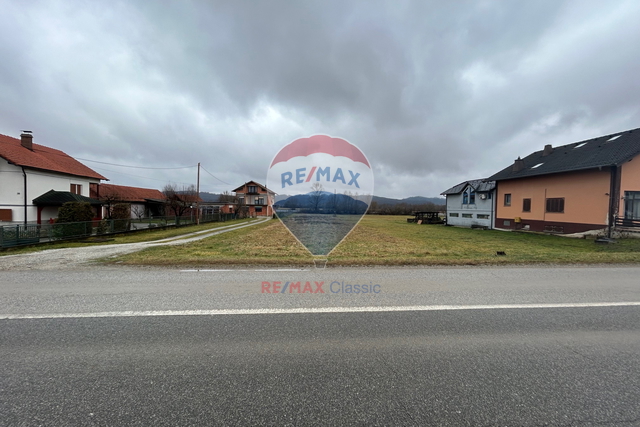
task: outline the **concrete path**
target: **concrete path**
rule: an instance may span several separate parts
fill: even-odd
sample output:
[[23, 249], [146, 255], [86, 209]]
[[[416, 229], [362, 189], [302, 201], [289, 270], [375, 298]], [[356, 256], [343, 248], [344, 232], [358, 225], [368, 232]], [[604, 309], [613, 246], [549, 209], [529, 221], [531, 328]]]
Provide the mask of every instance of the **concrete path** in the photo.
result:
[[76, 248], [53, 249], [23, 254], [0, 256], [0, 271], [7, 270], [33, 270], [38, 269], [47, 270], [74, 267], [78, 267], [89, 262], [102, 258], [135, 252], [150, 247], [178, 245], [186, 244], [227, 232], [263, 223], [271, 218], [254, 220], [248, 223], [219, 227], [214, 229], [195, 232], [169, 238], [148, 242], [91, 246]]

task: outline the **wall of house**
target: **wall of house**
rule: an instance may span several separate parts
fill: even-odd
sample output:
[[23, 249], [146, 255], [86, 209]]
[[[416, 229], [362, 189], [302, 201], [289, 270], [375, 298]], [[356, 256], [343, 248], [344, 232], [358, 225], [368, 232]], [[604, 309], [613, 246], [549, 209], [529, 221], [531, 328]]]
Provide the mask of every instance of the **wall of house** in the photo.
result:
[[[270, 193], [259, 186], [257, 186], [257, 194], [254, 193], [250, 194], [246, 194], [248, 190], [248, 185], [244, 185], [240, 190], [236, 192], [236, 197], [243, 197], [244, 201], [248, 208], [248, 215], [253, 217], [256, 216], [273, 216], [273, 211], [272, 206], [274, 202], [274, 197], [273, 193]], [[257, 206], [261, 208], [261, 212], [257, 212], [255, 208], [259, 198], [264, 198], [264, 204]]]
[[[23, 176], [21, 168], [14, 165], [10, 165], [5, 159], [0, 158], [0, 209], [7, 209], [12, 211], [12, 221], [23, 221], [24, 217], [24, 207], [23, 189], [24, 185]], [[28, 203], [32, 203], [29, 199]]]
[[[475, 204], [463, 204], [463, 194], [446, 195], [447, 220], [447, 224], [456, 226], [469, 227], [478, 226], [492, 228], [493, 220], [493, 205], [495, 193], [491, 192], [489, 197], [483, 200], [480, 196], [483, 193], [476, 193]], [[478, 215], [483, 216], [487, 214], [488, 218], [478, 218]]]
[[630, 161], [622, 165], [621, 170], [621, 175], [620, 194], [621, 198], [618, 213], [619, 216], [624, 216], [624, 209], [625, 209], [623, 197], [625, 191], [640, 191], [640, 154]]
[[[515, 218], [521, 218], [520, 226], [529, 225], [534, 231], [543, 231], [546, 225], [558, 224], [559, 227], [567, 227], [563, 232], [574, 232], [605, 227], [608, 223], [608, 215], [610, 183], [610, 171], [608, 167], [601, 170], [592, 170], [549, 175], [498, 182], [497, 187], [496, 210], [496, 220], [495, 227], [500, 228], [517, 228]], [[564, 213], [552, 213], [546, 212], [546, 198], [564, 198]], [[523, 212], [523, 200], [527, 198], [531, 199], [531, 212]], [[504, 194], [511, 194], [511, 206], [504, 206]], [[572, 226], [567, 224], [574, 224], [579, 226]]]
[[[27, 222], [33, 222], [37, 221], [37, 207], [31, 203], [36, 198], [50, 190], [63, 191], [70, 191], [71, 184], [82, 184], [82, 195], [89, 197], [89, 182], [99, 182], [99, 180], [31, 169], [25, 168], [27, 176]], [[0, 201], [0, 209], [12, 209], [13, 222], [24, 222], [24, 179], [21, 167], [9, 164], [5, 159], [0, 159]], [[46, 218], [43, 213], [42, 220]]]

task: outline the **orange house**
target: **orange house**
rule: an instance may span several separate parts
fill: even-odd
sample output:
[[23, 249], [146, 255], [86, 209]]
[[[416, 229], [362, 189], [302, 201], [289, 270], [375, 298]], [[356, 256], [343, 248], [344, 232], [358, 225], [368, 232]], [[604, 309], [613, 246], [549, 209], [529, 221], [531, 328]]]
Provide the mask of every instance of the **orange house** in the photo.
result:
[[250, 181], [233, 190], [235, 193], [238, 200], [238, 209], [247, 208], [246, 215], [251, 217], [262, 216], [273, 216], [273, 206], [275, 195], [275, 193], [264, 186], [254, 181]]
[[518, 158], [514, 164], [486, 179], [496, 181], [497, 189], [495, 227], [507, 229], [525, 229], [561, 233], [574, 233], [608, 228], [609, 234], [614, 226], [640, 226], [640, 128], [557, 147], [546, 145], [543, 150], [535, 152], [522, 159]]

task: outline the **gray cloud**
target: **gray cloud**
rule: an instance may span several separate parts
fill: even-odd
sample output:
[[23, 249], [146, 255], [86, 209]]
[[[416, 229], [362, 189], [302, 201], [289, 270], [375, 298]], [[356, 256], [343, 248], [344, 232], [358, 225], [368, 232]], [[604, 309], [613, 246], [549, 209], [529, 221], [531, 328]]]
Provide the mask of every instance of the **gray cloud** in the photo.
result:
[[[639, 126], [640, 62], [634, 43], [640, 38], [640, 6], [633, 1], [443, 2], [340, 2], [238, 1], [146, 2], [140, 1], [104, 2], [14, 2], [1, 0], [0, 33], [0, 133], [17, 136], [20, 129], [33, 129], [37, 142], [59, 148], [74, 156], [119, 164], [147, 166], [180, 166], [200, 163], [230, 186], [203, 174], [203, 189], [211, 191], [230, 189], [252, 178], [263, 182], [269, 161], [280, 147], [298, 137], [321, 133], [344, 137], [362, 148], [376, 167], [378, 194], [393, 197], [416, 195], [433, 196], [460, 181], [488, 175], [547, 143], [560, 144]], [[193, 182], [194, 169], [160, 171], [128, 169], [89, 163], [115, 183], [159, 188], [164, 181]]]

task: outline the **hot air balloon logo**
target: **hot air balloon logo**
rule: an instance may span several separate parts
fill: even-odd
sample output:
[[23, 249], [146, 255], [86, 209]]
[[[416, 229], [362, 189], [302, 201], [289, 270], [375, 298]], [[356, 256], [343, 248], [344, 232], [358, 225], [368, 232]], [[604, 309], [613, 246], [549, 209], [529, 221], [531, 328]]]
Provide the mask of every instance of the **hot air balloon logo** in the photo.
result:
[[279, 195], [278, 200], [273, 207], [277, 216], [293, 235], [315, 256], [327, 256], [348, 234], [357, 224], [369, 207], [373, 194], [374, 179], [370, 162], [359, 148], [344, 139], [325, 135], [316, 135], [309, 137], [297, 139], [283, 147], [273, 158], [267, 173], [267, 187]]

